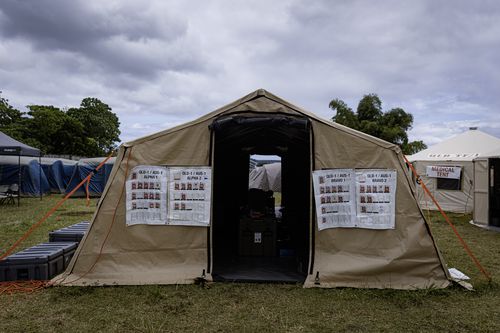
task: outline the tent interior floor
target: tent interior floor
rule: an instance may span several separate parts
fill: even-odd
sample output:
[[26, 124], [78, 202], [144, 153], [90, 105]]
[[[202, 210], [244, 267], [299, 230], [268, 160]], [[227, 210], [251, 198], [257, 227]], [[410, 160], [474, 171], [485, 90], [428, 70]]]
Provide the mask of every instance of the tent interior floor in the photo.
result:
[[239, 257], [237, 262], [225, 262], [220, 264], [216, 271], [212, 273], [214, 281], [219, 282], [246, 282], [279, 283], [303, 283], [306, 276], [297, 272], [296, 261], [295, 257]]

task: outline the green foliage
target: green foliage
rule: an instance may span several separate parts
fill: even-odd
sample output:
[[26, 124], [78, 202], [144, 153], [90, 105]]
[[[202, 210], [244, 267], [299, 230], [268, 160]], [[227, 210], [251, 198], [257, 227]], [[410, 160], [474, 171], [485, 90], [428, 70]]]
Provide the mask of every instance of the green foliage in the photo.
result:
[[329, 107], [334, 110], [336, 110], [336, 115], [331, 119], [335, 122], [339, 123], [343, 125], [351, 128], [358, 129], [359, 127], [359, 122], [358, 118], [351, 108], [348, 107], [346, 103], [339, 99], [335, 99], [330, 102]]
[[358, 119], [361, 121], [377, 122], [382, 116], [382, 106], [381, 108], [382, 102], [376, 94], [369, 94], [362, 97], [358, 105], [357, 112]]
[[88, 153], [88, 140], [85, 135], [83, 125], [78, 121], [70, 117], [63, 111], [56, 107], [52, 106], [32, 105], [28, 106], [30, 118], [26, 119], [29, 128], [31, 128], [31, 136], [38, 141], [37, 147], [42, 149], [45, 153], [84, 155]]
[[0, 96], [0, 130], [14, 138], [24, 143], [40, 149], [45, 153], [52, 154], [65, 154], [92, 157], [105, 155], [115, 148], [119, 138], [119, 122], [117, 116], [112, 112], [110, 107], [96, 98], [87, 98], [83, 99], [79, 108], [71, 108], [66, 112], [54, 106], [38, 105], [28, 105], [28, 112], [21, 112], [9, 105], [7, 100]]
[[384, 113], [382, 110], [382, 103], [379, 97], [375, 94], [369, 94], [363, 96], [358, 105], [356, 112], [349, 108], [346, 103], [339, 99], [335, 99], [330, 102], [329, 106], [332, 110], [336, 111], [336, 115], [332, 119], [332, 121], [382, 139], [400, 146], [404, 154], [413, 154], [428, 147], [421, 141], [408, 142], [408, 138], [407, 131], [411, 129], [413, 122], [413, 116], [409, 113], [405, 112], [402, 108], [394, 108]]
[[423, 141], [419, 140], [417, 141], [410, 142], [403, 146], [403, 151], [406, 151], [406, 154], [411, 155], [416, 153], [427, 148], [427, 146]]
[[93, 139], [93, 155], [103, 155], [108, 153], [116, 147], [115, 143], [119, 141], [119, 136], [120, 134], [118, 117], [112, 112], [110, 107], [96, 98], [91, 98], [89, 97], [82, 100], [80, 108], [72, 108], [68, 110], [67, 115], [83, 124], [84, 130], [86, 136]]
[[[7, 99], [3, 98], [0, 94], [0, 127], [7, 127], [21, 120], [21, 112], [16, 109], [15, 109], [9, 104]], [[0, 93], [1, 95], [1, 90]]]

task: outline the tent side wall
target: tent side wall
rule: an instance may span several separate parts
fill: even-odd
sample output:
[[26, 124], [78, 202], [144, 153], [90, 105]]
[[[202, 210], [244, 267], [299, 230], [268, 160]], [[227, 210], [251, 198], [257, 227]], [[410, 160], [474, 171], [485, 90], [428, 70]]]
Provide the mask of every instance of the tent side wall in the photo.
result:
[[[414, 161], [413, 164], [417, 172], [431, 193], [435, 198], [443, 210], [452, 212], [463, 213], [471, 213], [474, 207], [473, 196], [473, 165], [472, 161]], [[426, 177], [426, 167], [429, 166], [458, 166], [462, 167], [461, 190], [447, 190], [437, 189], [437, 182], [436, 178]], [[418, 191], [418, 200], [422, 208], [426, 209], [437, 210], [437, 209], [432, 201], [419, 186]]]
[[482, 158], [480, 159], [475, 159], [473, 163], [474, 165], [474, 203], [473, 220], [475, 224], [487, 226], [489, 223], [489, 164], [488, 158]]
[[[103, 196], [86, 237], [83, 241], [67, 271], [71, 273], [65, 283], [83, 285], [87, 283], [102, 284], [161, 284], [192, 283], [195, 278], [200, 276], [207, 267], [207, 227], [134, 225], [127, 228], [125, 222], [125, 194], [123, 190], [128, 166], [128, 172], [137, 165], [194, 166], [205, 166], [209, 164], [210, 134], [208, 127], [210, 120], [197, 125], [128, 147], [122, 146]], [[108, 232], [109, 233], [102, 253], [97, 263], [96, 260]], [[91, 272], [87, 270], [96, 263]]]
[[333, 130], [327, 125], [314, 121], [313, 126], [314, 133], [315, 169], [338, 168], [381, 168], [397, 170], [396, 217], [395, 230], [377, 230], [350, 228], [336, 228], [319, 231], [315, 227], [315, 251], [314, 270], [305, 282], [307, 287], [315, 287], [315, 278], [319, 271], [320, 287], [334, 287], [338, 286], [405, 289], [439, 287], [446, 287], [449, 283], [442, 260], [423, 216], [417, 204], [403, 160], [401, 152], [395, 147], [388, 149], [369, 142], [351, 134]]

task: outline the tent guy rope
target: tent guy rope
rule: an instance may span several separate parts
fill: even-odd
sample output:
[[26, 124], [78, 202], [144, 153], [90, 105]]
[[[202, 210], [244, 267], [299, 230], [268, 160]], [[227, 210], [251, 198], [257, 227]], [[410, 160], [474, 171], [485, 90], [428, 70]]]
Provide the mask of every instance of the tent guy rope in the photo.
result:
[[131, 155], [132, 151], [132, 147], [129, 148], [129, 153], [127, 157], [125, 169], [125, 181], [123, 182], [119, 198], [114, 210], [112, 220], [110, 225], [106, 233], [106, 235], [102, 243], [98, 254], [95, 260], [92, 264], [87, 271], [86, 271], [81, 275], [75, 279], [71, 281], [65, 281], [66, 277], [68, 277], [63, 274], [62, 273], [61, 278], [57, 278], [52, 282], [47, 283], [47, 286], [50, 286], [56, 283], [63, 285], [66, 284], [73, 283], [81, 279], [91, 272], [99, 260], [102, 254], [105, 245], [109, 237], [112, 228], [115, 222], [118, 206], [122, 198], [125, 191], [126, 179], [128, 174], [129, 166], [129, 162]]
[[94, 175], [94, 172], [98, 171], [111, 157], [114, 151], [108, 155], [106, 159], [101, 162], [95, 169], [95, 171], [93, 171], [84, 179], [69, 193], [48, 211], [45, 215], [29, 228], [27, 232], [20, 237], [7, 251], [0, 256], [0, 260], [4, 259], [8, 256], [13, 253], [13, 252], [19, 245], [22, 242], [31, 235], [34, 230], [35, 230], [53, 214], [63, 203], [77, 191], [80, 187]]
[[470, 257], [478, 268], [487, 279], [489, 281], [491, 281], [491, 276], [481, 264], [475, 256], [463, 238], [461, 237], [456, 228], [447, 215], [436, 200], [422, 180], [413, 166], [403, 154], [406, 163], [412, 171], [417, 180], [421, 180], [418, 182], [424, 191], [432, 200], [446, 221], [450, 226], [462, 245], [465, 250]]

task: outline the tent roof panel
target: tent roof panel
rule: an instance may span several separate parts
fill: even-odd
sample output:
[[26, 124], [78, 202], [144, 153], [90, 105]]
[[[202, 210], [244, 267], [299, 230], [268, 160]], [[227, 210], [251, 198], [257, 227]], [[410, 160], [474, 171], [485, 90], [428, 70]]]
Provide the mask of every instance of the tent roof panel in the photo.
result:
[[9, 155], [38, 156], [42, 155], [39, 149], [29, 146], [14, 139], [4, 133], [0, 131], [0, 155]]
[[124, 144], [124, 146], [129, 147], [166, 135], [176, 132], [222, 115], [228, 115], [232, 113], [257, 112], [260, 113], [282, 113], [302, 115], [346, 133], [366, 140], [385, 148], [390, 148], [394, 150], [399, 150], [398, 146], [383, 140], [328, 120], [323, 119], [316, 115], [299, 107], [294, 105], [283, 99], [263, 89], [259, 89], [237, 100], [199, 118], [190, 122], [146, 136]]
[[428, 148], [408, 157], [409, 161], [464, 161], [471, 161], [475, 158], [485, 156], [488, 152], [496, 149], [500, 151], [500, 139], [478, 130], [470, 130], [456, 136]]

